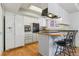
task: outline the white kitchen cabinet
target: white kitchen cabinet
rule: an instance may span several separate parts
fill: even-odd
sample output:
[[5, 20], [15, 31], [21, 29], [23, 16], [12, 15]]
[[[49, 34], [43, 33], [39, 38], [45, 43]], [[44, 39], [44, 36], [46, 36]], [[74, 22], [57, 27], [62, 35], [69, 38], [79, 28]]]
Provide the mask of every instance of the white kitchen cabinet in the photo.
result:
[[33, 39], [33, 36], [31, 32], [29, 35], [28, 33], [28, 43], [32, 43]]
[[15, 18], [15, 47], [23, 46], [24, 44], [24, 20], [23, 16], [19, 15], [16, 15]]
[[46, 27], [46, 19], [41, 17], [42, 18], [38, 18], [39, 25], [42, 26]]
[[25, 42], [24, 40], [25, 44], [26, 44], [34, 42], [38, 41], [37, 40], [37, 34], [35, 33], [30, 32], [26, 32], [25, 35], [25, 40], [24, 38]]
[[35, 33], [33, 33], [33, 42], [36, 42], [37, 40], [37, 34]]
[[8, 13], [8, 11], [5, 15], [5, 46], [6, 50], [14, 48], [14, 44], [15, 46], [14, 41], [15, 43], [14, 38], [14, 34], [15, 36], [14, 29], [14, 14], [12, 13]]
[[25, 38], [24, 41], [25, 39], [25, 44], [32, 43], [33, 41], [33, 36], [32, 32], [26, 32], [25, 34]]
[[24, 16], [24, 25], [31, 25], [33, 23], [39, 23], [38, 19], [33, 17]]
[[15, 13], [6, 12], [5, 15], [5, 43], [6, 47], [5, 45], [6, 50], [8, 50], [14, 48], [19, 47], [24, 45], [24, 20], [23, 16], [14, 14]]

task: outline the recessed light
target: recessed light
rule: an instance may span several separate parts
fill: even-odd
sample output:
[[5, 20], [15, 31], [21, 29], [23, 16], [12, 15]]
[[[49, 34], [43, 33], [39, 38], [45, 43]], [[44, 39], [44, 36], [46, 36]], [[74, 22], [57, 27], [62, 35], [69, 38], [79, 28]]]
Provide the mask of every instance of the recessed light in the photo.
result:
[[30, 9], [37, 12], [42, 12], [42, 9], [33, 5], [30, 5], [29, 9]]

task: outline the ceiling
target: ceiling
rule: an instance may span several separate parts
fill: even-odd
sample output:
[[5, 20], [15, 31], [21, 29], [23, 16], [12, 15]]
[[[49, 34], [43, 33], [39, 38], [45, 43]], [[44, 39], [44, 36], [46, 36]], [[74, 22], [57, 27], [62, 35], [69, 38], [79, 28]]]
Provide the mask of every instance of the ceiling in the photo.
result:
[[3, 4], [4, 10], [5, 10], [18, 13], [23, 13], [24, 15], [24, 12], [27, 16], [27, 14], [31, 15], [29, 14], [33, 15], [37, 15], [38, 16], [42, 14], [39, 12], [34, 11], [29, 9], [29, 6], [33, 5], [34, 6], [41, 8], [42, 10], [48, 7], [48, 4], [46, 3], [3, 3], [2, 6]]
[[79, 12], [79, 3], [59, 3], [60, 6], [65, 10], [70, 13], [72, 13]]
[[[2, 5], [4, 9], [5, 10], [18, 13], [22, 13], [26, 15], [28, 15], [32, 16], [30, 15], [35, 16], [33, 15], [37, 16], [36, 15], [38, 16], [42, 14], [39, 12], [38, 12], [31, 10], [28, 9], [30, 5], [31, 5], [41, 8], [42, 10], [48, 7], [48, 3], [2, 3]], [[69, 13], [72, 13], [79, 12], [79, 3], [59, 3], [57, 4]]]

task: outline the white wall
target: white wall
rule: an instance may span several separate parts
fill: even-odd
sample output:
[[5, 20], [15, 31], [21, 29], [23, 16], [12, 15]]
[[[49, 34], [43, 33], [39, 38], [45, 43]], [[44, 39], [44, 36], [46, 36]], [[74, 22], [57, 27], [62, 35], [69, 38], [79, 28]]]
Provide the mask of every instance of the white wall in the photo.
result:
[[62, 8], [56, 3], [49, 3], [48, 5], [48, 9], [49, 13], [52, 13], [62, 18], [63, 18], [64, 21], [62, 22], [69, 24], [69, 14]]
[[74, 13], [70, 14], [70, 19], [71, 23], [70, 23], [73, 27], [73, 29], [78, 29], [79, 31], [79, 12]]
[[3, 16], [2, 12], [2, 8], [0, 3], [0, 52], [4, 51], [3, 50], [3, 17], [1, 16]]
[[[71, 23], [70, 23], [73, 28], [73, 29], [78, 30], [79, 30], [79, 12], [74, 13], [70, 14], [70, 19]], [[76, 46], [79, 47], [79, 32], [77, 33], [76, 42]]]

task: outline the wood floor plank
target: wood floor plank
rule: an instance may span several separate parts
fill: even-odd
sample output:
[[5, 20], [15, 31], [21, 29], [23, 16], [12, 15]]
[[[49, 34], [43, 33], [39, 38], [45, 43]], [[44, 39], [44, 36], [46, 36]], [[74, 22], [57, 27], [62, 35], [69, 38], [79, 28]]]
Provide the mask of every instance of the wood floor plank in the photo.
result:
[[38, 43], [34, 43], [32, 44], [26, 45], [23, 47], [15, 49], [8, 51], [3, 52], [3, 54], [1, 55], [6, 56], [39, 56], [40, 55], [38, 51]]
[[[23, 47], [18, 48], [7, 51], [3, 52], [2, 56], [41, 56], [38, 51], [38, 43], [37, 42], [32, 44], [31, 44], [23, 46]], [[76, 51], [78, 53], [75, 53], [75, 56], [79, 56], [79, 48], [77, 48]]]

